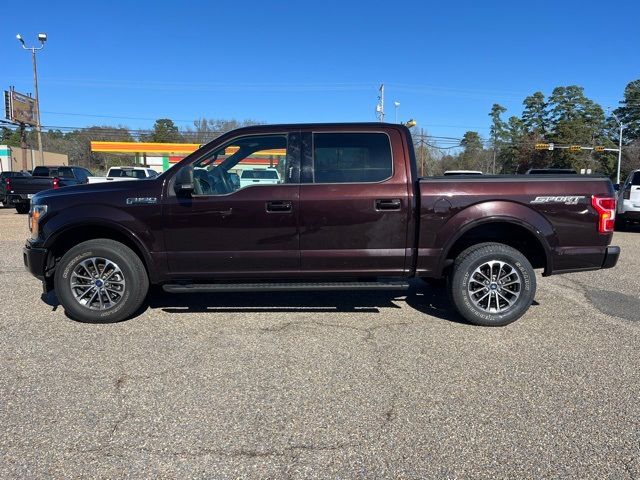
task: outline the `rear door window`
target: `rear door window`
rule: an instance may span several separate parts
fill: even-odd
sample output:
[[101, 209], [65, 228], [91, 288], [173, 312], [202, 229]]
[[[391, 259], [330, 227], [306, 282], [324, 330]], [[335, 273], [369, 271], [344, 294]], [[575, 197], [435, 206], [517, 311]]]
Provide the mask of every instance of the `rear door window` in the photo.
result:
[[389, 138], [385, 133], [318, 133], [313, 135], [313, 183], [376, 183], [390, 178], [392, 174], [392, 156]]

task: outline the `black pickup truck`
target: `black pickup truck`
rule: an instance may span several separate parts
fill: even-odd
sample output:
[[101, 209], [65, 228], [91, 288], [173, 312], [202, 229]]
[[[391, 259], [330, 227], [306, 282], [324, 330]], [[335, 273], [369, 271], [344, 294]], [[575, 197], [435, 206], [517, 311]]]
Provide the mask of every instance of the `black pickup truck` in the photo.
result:
[[82, 167], [74, 166], [37, 166], [33, 171], [32, 176], [12, 178], [7, 185], [5, 194], [8, 205], [14, 205], [18, 213], [24, 214], [28, 213], [31, 198], [37, 193], [41, 191], [88, 183], [88, 177], [93, 175], [90, 171]]
[[[166, 292], [215, 292], [407, 289], [410, 278], [447, 279], [452, 305], [469, 321], [477, 325], [503, 326], [522, 316], [532, 303], [536, 288], [536, 268], [546, 275], [614, 267], [621, 249], [610, 245], [615, 220], [616, 202], [612, 183], [607, 177], [580, 175], [531, 175], [509, 176], [468, 175], [419, 178], [410, 131], [405, 126], [381, 123], [254, 126], [229, 132], [193, 153], [155, 179], [91, 184], [42, 192], [33, 197], [29, 221], [32, 234], [23, 251], [27, 270], [43, 281], [45, 291], [53, 288], [69, 316], [83, 321], [106, 322], [122, 320], [134, 314], [143, 304], [150, 284], [161, 285]], [[243, 185], [232, 178], [245, 171], [277, 170], [278, 182]]]

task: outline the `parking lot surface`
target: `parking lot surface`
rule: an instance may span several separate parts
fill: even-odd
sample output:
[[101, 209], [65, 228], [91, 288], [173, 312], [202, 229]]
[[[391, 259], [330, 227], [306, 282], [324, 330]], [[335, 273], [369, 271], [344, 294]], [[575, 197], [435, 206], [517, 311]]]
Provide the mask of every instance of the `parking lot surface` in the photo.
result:
[[41, 284], [23, 269], [21, 248], [28, 234], [25, 215], [17, 215], [13, 209], [0, 209], [0, 478], [72, 477], [251, 478], [337, 478], [512, 477], [640, 478], [640, 231], [616, 233], [613, 241], [623, 249], [616, 269], [538, 279], [536, 302], [522, 319], [505, 328], [480, 328], [463, 323], [449, 307], [444, 291], [416, 281], [407, 296], [377, 293], [295, 293], [176, 295], [152, 292], [147, 310], [135, 318], [117, 324], [97, 325], [77, 323], [67, 318], [53, 295], [41, 298]]

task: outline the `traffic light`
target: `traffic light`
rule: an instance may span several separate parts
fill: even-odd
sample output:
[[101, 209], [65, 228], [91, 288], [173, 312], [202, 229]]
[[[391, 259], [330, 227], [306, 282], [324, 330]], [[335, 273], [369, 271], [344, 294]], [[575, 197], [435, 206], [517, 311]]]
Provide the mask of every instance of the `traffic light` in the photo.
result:
[[554, 144], [552, 143], [538, 143], [536, 144], [535, 145], [535, 150], [553, 150], [554, 148]]
[[573, 152], [580, 152], [582, 148], [578, 145], [571, 145], [569, 148], [570, 151]]
[[594, 149], [595, 152], [604, 152], [605, 150], [605, 146], [595, 146]]

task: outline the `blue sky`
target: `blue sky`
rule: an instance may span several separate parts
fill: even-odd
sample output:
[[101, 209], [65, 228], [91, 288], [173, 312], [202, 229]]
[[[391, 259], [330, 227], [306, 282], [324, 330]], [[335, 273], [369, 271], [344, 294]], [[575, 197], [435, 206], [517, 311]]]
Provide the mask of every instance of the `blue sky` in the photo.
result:
[[538, 89], [548, 95], [556, 85], [584, 85], [586, 94], [604, 106], [617, 105], [628, 82], [640, 77], [640, 1], [504, 1], [392, 2], [362, 1], [284, 2], [274, 1], [214, 2], [118, 1], [105, 2], [31, 2], [28, 11], [4, 20], [0, 38], [0, 86], [4, 89], [13, 84], [20, 92], [32, 92], [31, 59], [14, 37], [19, 32], [32, 44], [38, 31], [45, 31], [50, 39], [38, 57], [43, 125], [77, 126], [121, 124], [133, 128], [149, 128], [155, 118], [168, 117], [185, 127], [196, 117], [250, 119], [266, 122], [373, 121], [378, 85], [385, 82], [387, 120], [394, 121], [393, 100], [400, 101], [399, 120], [413, 118], [431, 135], [460, 137], [466, 130], [476, 130], [487, 137], [490, 106], [496, 101], [509, 109], [506, 115], [520, 114], [522, 99]]

